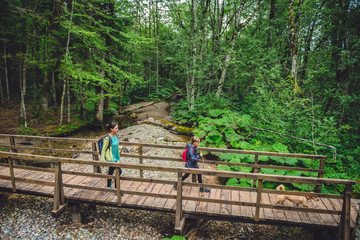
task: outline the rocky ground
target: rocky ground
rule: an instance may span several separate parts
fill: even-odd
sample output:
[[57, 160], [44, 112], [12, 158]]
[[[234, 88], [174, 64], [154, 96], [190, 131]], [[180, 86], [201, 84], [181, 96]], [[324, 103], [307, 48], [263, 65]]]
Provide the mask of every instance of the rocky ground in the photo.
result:
[[[51, 217], [52, 199], [14, 194], [0, 193], [0, 239], [161, 239], [173, 236], [175, 214], [98, 206], [94, 208], [87, 205], [82, 205], [82, 223], [72, 223], [70, 213], [66, 212], [57, 219]], [[242, 223], [235, 223], [215, 221], [206, 221], [196, 234], [196, 239], [313, 239], [311, 232], [302, 228], [291, 228], [260, 225], [249, 225]], [[184, 139], [167, 131], [160, 127], [143, 124], [124, 129], [119, 131], [118, 135], [121, 140], [182, 146], [185, 145]], [[151, 155], [176, 157], [181, 155], [181, 150], [153, 149], [145, 149], [145, 153]], [[144, 176], [155, 178], [168, 179], [175, 179], [174, 175], [147, 171]], [[146, 160], [145, 164], [168, 166], [183, 166], [181, 162], [161, 162]], [[87, 169], [79, 166], [66, 166], [65, 168], [92, 172], [92, 166]], [[124, 169], [124, 176], [132, 176], [136, 173]], [[127, 148], [122, 151], [136, 152], [137, 148]], [[125, 162], [136, 162], [136, 159], [121, 159]], [[205, 182], [216, 181], [216, 179], [205, 178]], [[91, 158], [87, 155], [82, 155], [78, 158]], [[214, 166], [205, 166], [210, 170]]]

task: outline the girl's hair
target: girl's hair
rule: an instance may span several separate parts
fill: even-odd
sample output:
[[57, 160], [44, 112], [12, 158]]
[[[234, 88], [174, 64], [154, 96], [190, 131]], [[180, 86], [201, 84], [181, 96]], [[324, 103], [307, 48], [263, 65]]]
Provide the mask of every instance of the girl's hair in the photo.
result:
[[198, 137], [194, 136], [191, 138], [191, 144], [196, 143], [194, 142], [199, 142], [200, 140]]
[[111, 122], [105, 125], [105, 128], [107, 131], [111, 131], [111, 129], [115, 128], [117, 124], [115, 122]]

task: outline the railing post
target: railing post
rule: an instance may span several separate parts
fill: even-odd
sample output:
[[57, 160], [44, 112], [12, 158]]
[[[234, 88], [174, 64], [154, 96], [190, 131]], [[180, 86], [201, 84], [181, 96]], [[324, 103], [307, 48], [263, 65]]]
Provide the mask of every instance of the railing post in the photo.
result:
[[13, 166], [13, 159], [10, 157], [8, 157], [8, 161], [10, 173], [12, 186], [12, 192], [16, 192], [15, 178]]
[[344, 192], [343, 201], [342, 213], [341, 218], [339, 230], [339, 235], [340, 239], [345, 240], [350, 240], [350, 216], [351, 198], [352, 184], [347, 184]]
[[196, 183], [197, 181], [197, 175], [196, 174], [192, 174], [192, 182]]
[[[139, 153], [140, 157], [139, 160], [139, 164], [143, 164], [143, 158], [141, 157], [143, 154], [143, 147], [141, 144], [139, 147]], [[141, 179], [142, 177], [143, 179], [143, 170], [140, 170], [139, 174]]]
[[63, 188], [62, 176], [61, 163], [59, 162], [57, 162], [53, 165], [55, 165], [55, 173], [54, 192], [54, 198], [52, 214], [53, 217], [57, 217], [63, 210], [65, 207], [65, 198]]
[[120, 206], [121, 206], [122, 202], [121, 204], [121, 199], [120, 184], [120, 169], [118, 168], [116, 168], [116, 182], [117, 198], [117, 205]]
[[183, 186], [182, 177], [182, 173], [180, 172], [178, 172], [177, 187], [177, 194], [176, 207], [175, 226], [175, 232], [179, 234], [181, 234], [184, 226], [185, 221], [182, 215], [182, 184]]
[[[258, 154], [255, 154], [254, 164], [256, 164], [257, 166], [258, 162]], [[258, 173], [258, 167], [254, 167], [253, 169], [253, 173]], [[257, 187], [256, 186], [256, 180], [253, 180], [253, 188]]]
[[[94, 173], [101, 173], [101, 166], [95, 166], [94, 164], [93, 169]], [[93, 160], [99, 160], [99, 154], [97, 153], [93, 153]], [[96, 143], [92, 143], [92, 151], [97, 152], [97, 148]]]
[[258, 185], [257, 194], [256, 207], [254, 220], [257, 222], [259, 221], [260, 207], [261, 199], [262, 189], [263, 179], [258, 179]]
[[[52, 149], [52, 147], [51, 141], [52, 140], [48, 139], [48, 148], [51, 149]], [[50, 164], [51, 168], [54, 168], [54, 163], [51, 162]], [[53, 154], [52, 150], [49, 152], [50, 157], [51, 156], [53, 156]]]
[[[319, 169], [323, 171], [318, 173], [318, 178], [323, 178], [324, 172], [323, 173], [324, 169], [326, 158], [322, 158], [320, 161], [320, 165]], [[321, 193], [322, 185], [317, 185], [315, 189], [315, 192], [320, 193]]]
[[[19, 151], [13, 147], [15, 147], [15, 140], [14, 136], [10, 136], [9, 139], [10, 137], [11, 152], [13, 152], [17, 153]], [[15, 164], [20, 165], [22, 165], [22, 161], [21, 161], [17, 159], [13, 160], [15, 161]]]

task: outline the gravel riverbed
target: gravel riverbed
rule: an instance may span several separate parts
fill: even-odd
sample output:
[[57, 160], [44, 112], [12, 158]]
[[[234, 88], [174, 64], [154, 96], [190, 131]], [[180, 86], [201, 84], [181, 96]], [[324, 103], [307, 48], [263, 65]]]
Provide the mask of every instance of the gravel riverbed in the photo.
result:
[[[158, 239], [169, 238], [173, 236], [175, 218], [174, 214], [141, 210], [100, 206], [94, 207], [84, 204], [81, 207], [82, 223], [73, 223], [69, 211], [65, 211], [60, 217], [56, 218], [51, 217], [52, 199], [18, 194], [0, 193], [0, 239], [99, 239]], [[207, 221], [196, 233], [196, 239], [312, 239], [312, 235], [302, 228], [290, 228], [215, 221]], [[185, 146], [185, 139], [162, 128], [145, 124], [125, 128], [118, 132], [119, 139], [133, 142], [152, 143]], [[144, 154], [156, 156], [180, 157], [182, 150], [156, 149], [144, 149]], [[143, 176], [160, 179], [176, 179], [176, 174], [146, 171]], [[174, 167], [183, 166], [183, 162], [144, 160], [144, 164]], [[63, 169], [92, 172], [92, 166], [87, 167], [68, 165]], [[123, 176], [137, 176], [137, 172], [124, 169]], [[137, 159], [120, 159], [128, 163], [138, 163]], [[127, 148], [122, 151], [136, 152], [137, 148]], [[84, 159], [91, 159], [91, 156], [85, 154], [78, 157]], [[204, 182], [217, 181], [206, 177]], [[213, 169], [213, 166], [206, 166], [207, 169]]]

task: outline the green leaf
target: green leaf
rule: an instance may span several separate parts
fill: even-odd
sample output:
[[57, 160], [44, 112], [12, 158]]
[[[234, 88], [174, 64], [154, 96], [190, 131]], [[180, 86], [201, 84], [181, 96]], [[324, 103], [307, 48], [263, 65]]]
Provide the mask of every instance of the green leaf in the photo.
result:
[[275, 170], [274, 169], [270, 169], [262, 168], [261, 171], [262, 173], [267, 174], [275, 174]]
[[289, 153], [288, 149], [286, 148], [288, 147], [281, 143], [277, 143], [272, 145], [274, 149], [276, 152]]
[[222, 137], [223, 136], [219, 133], [221, 132], [215, 131], [210, 132], [206, 137], [206, 140], [210, 143], [217, 143], [221, 141]]
[[198, 131], [195, 135], [197, 137], [201, 139], [202, 138], [206, 136], [207, 134], [207, 132], [202, 130]]
[[237, 141], [237, 140], [241, 139], [242, 136], [236, 133], [234, 129], [230, 128], [226, 128], [224, 131], [226, 140], [229, 142], [233, 141]]
[[236, 123], [237, 123], [239, 127], [248, 127], [250, 124], [251, 117], [252, 116], [245, 114], [243, 115], [238, 119]]
[[216, 109], [212, 109], [211, 111], [210, 109], [209, 115], [212, 117], [217, 117], [225, 112], [223, 111], [225, 110]]
[[252, 172], [252, 167], [240, 167], [239, 170], [241, 172], [248, 173]]
[[216, 143], [216, 147], [218, 148], [227, 149], [227, 146], [225, 142], [221, 141], [221, 142]]
[[300, 171], [286, 171], [286, 174], [284, 175], [293, 176], [301, 176], [302, 172]]
[[231, 171], [230, 167], [227, 165], [221, 165], [221, 164], [217, 166], [217, 170], [222, 171]]
[[227, 123], [225, 119], [221, 118], [219, 119], [213, 119], [213, 123], [217, 126], [219, 127], [220, 126], [226, 126], [226, 122]]
[[259, 156], [258, 159], [259, 162], [264, 162], [269, 161], [269, 156]]
[[241, 157], [237, 154], [231, 153], [222, 153], [219, 155], [219, 159], [224, 161], [228, 160], [237, 159]]
[[277, 175], [285, 175], [286, 171], [284, 170], [276, 170], [275, 173]]
[[306, 184], [302, 185], [304, 184], [292, 183], [293, 186], [301, 190], [302, 191], [313, 191], [315, 187], [315, 186], [310, 185]]
[[242, 187], [251, 187], [252, 185], [252, 180], [246, 179], [240, 179], [240, 183], [239, 186]]
[[263, 187], [267, 189], [274, 189], [279, 185], [276, 183], [264, 181], [263, 183]]
[[241, 143], [237, 141], [232, 141], [231, 140], [230, 145], [237, 149], [241, 147]]
[[214, 131], [218, 130], [216, 129], [218, 128], [214, 125], [202, 125], [199, 127], [209, 132]]
[[235, 178], [231, 178], [227, 181], [226, 185], [229, 186], [238, 186], [239, 181], [237, 181], [239, 180]]

